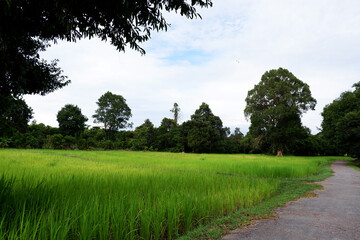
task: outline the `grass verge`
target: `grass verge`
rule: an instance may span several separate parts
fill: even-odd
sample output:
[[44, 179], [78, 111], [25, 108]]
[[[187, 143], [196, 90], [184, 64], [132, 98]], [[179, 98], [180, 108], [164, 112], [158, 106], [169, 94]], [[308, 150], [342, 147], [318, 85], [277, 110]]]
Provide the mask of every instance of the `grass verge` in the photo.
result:
[[348, 161], [347, 164], [349, 166], [359, 171], [360, 171], [360, 159], [356, 159], [354, 160]]
[[229, 215], [218, 218], [214, 218], [210, 223], [203, 225], [183, 236], [178, 239], [182, 240], [203, 239], [219, 239], [228, 232], [234, 229], [243, 227], [250, 224], [252, 220], [260, 219], [273, 218], [275, 217], [275, 209], [283, 206], [287, 203], [302, 197], [315, 197], [317, 194], [310, 192], [318, 189], [322, 189], [322, 186], [311, 182], [322, 181], [331, 176], [333, 172], [330, 168], [330, 164], [334, 161], [329, 161], [328, 163], [324, 163], [319, 166], [318, 173], [309, 177], [300, 179], [287, 179], [282, 181], [280, 185], [280, 189], [277, 195], [274, 196], [268, 200], [263, 202], [258, 205], [244, 209], [241, 209]]

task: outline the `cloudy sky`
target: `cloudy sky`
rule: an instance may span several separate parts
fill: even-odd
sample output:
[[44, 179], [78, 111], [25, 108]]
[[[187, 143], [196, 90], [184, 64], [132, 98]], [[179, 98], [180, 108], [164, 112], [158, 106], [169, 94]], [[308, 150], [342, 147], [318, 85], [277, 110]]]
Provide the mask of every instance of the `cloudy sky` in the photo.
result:
[[175, 14], [166, 14], [166, 18], [171, 25], [167, 32], [153, 33], [151, 40], [142, 45], [146, 51], [145, 57], [131, 49], [119, 53], [109, 42], [103, 42], [97, 39], [79, 41], [75, 43], [59, 42], [48, 49], [42, 55], [46, 60], [59, 59], [59, 65], [72, 82], [70, 85], [45, 96], [26, 96], [25, 101], [33, 108], [35, 121], [58, 127], [56, 113], [66, 104], [78, 105], [89, 120], [87, 124], [94, 125], [92, 117], [97, 107], [96, 100], [107, 91], [123, 96], [132, 110], [134, 127], [141, 125], [147, 117], [158, 127], [163, 117], [171, 117], [170, 109], [176, 101], [181, 109], [181, 121], [187, 121], [202, 102], [208, 103], [214, 114], [221, 118], [225, 126], [233, 128], [240, 127], [242, 132], [247, 132], [250, 123], [246, 120], [243, 113], [247, 92], [257, 84], [265, 71], [282, 67], [287, 69], [300, 79], [309, 85], [313, 96], [318, 102], [316, 109], [303, 115], [303, 124], [311, 129], [313, 133], [317, 133], [322, 121], [321, 113], [324, 106], [334, 100], [344, 91], [351, 90], [351, 86], [360, 80], [360, 1], [356, 0], [255, 0], [213, 0], [214, 6], [209, 9], [199, 9], [203, 19], [189, 20]]

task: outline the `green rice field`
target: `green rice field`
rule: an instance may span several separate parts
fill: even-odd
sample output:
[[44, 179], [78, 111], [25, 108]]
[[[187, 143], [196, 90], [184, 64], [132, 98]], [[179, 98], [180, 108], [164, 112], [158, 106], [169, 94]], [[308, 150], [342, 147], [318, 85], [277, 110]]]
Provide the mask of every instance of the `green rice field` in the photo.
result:
[[1, 149], [0, 154], [0, 239], [174, 239], [207, 222], [214, 217], [223, 216], [242, 208], [248, 208], [268, 199], [277, 194], [282, 182], [291, 179], [300, 179], [316, 174], [320, 166], [336, 159], [335, 157], [279, 157], [260, 155], [185, 154], [176, 153], [110, 151], [78, 151]]

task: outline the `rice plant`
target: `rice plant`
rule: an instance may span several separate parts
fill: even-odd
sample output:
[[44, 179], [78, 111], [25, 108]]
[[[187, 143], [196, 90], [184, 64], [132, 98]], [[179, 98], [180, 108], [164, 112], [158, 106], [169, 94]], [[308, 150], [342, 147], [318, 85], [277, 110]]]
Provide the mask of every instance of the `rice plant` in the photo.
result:
[[278, 158], [260, 155], [183, 154], [114, 151], [104, 152], [38, 150], [0, 150], [0, 235], [1, 239], [174, 239], [180, 236], [215, 217], [225, 215], [238, 209], [255, 205], [270, 198], [279, 190], [280, 182], [285, 178], [302, 178], [316, 173], [318, 165], [332, 159], [324, 157], [305, 158], [295, 157]]

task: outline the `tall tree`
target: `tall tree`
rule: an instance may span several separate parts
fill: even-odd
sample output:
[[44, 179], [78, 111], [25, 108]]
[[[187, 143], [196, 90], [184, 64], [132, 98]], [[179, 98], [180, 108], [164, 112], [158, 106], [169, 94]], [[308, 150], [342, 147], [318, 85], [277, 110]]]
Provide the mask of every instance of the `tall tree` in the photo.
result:
[[183, 132], [184, 136], [187, 141], [186, 145], [188, 146], [190, 151], [197, 152], [215, 152], [220, 151], [219, 148], [221, 144], [225, 139], [226, 135], [226, 130], [223, 126], [221, 119], [213, 114], [208, 104], [202, 103], [200, 106], [191, 117], [191, 120], [186, 122], [182, 124]]
[[282, 156], [284, 151], [290, 149], [295, 143], [303, 131], [300, 116], [309, 109], [314, 110], [317, 101], [311, 96], [311, 92], [308, 85], [297, 78], [290, 72], [286, 69], [280, 68], [276, 70], [271, 70], [264, 73], [259, 83], [253, 89], [249, 91], [246, 100], [247, 105], [244, 111], [246, 117], [251, 119], [250, 133], [258, 139], [262, 139], [269, 142], [273, 151], [277, 153], [278, 156]]
[[322, 134], [326, 141], [328, 146], [327, 153], [330, 154], [348, 154], [356, 157], [360, 157], [360, 82], [353, 85], [355, 89], [353, 92], [349, 91], [342, 93], [340, 97], [325, 107], [322, 113], [323, 118], [322, 127]]
[[180, 115], [180, 110], [182, 109], [180, 109], [178, 104], [176, 103], [174, 103], [174, 105], [172, 109], [170, 111], [174, 114], [174, 118], [175, 124], [178, 124], [179, 117]]
[[98, 108], [93, 116], [95, 123], [104, 123], [104, 128], [107, 133], [107, 137], [110, 138], [114, 135], [114, 133], [120, 129], [121, 129], [133, 126], [131, 123], [127, 123], [132, 115], [131, 110], [126, 103], [126, 100], [120, 95], [113, 94], [108, 91], [100, 97], [97, 103]]
[[62, 135], [67, 136], [65, 135], [74, 136], [78, 136], [84, 131], [85, 127], [85, 123], [88, 119], [87, 117], [82, 114], [81, 109], [77, 106], [71, 104], [67, 104], [58, 112], [57, 116], [57, 120], [59, 124], [59, 129]]

